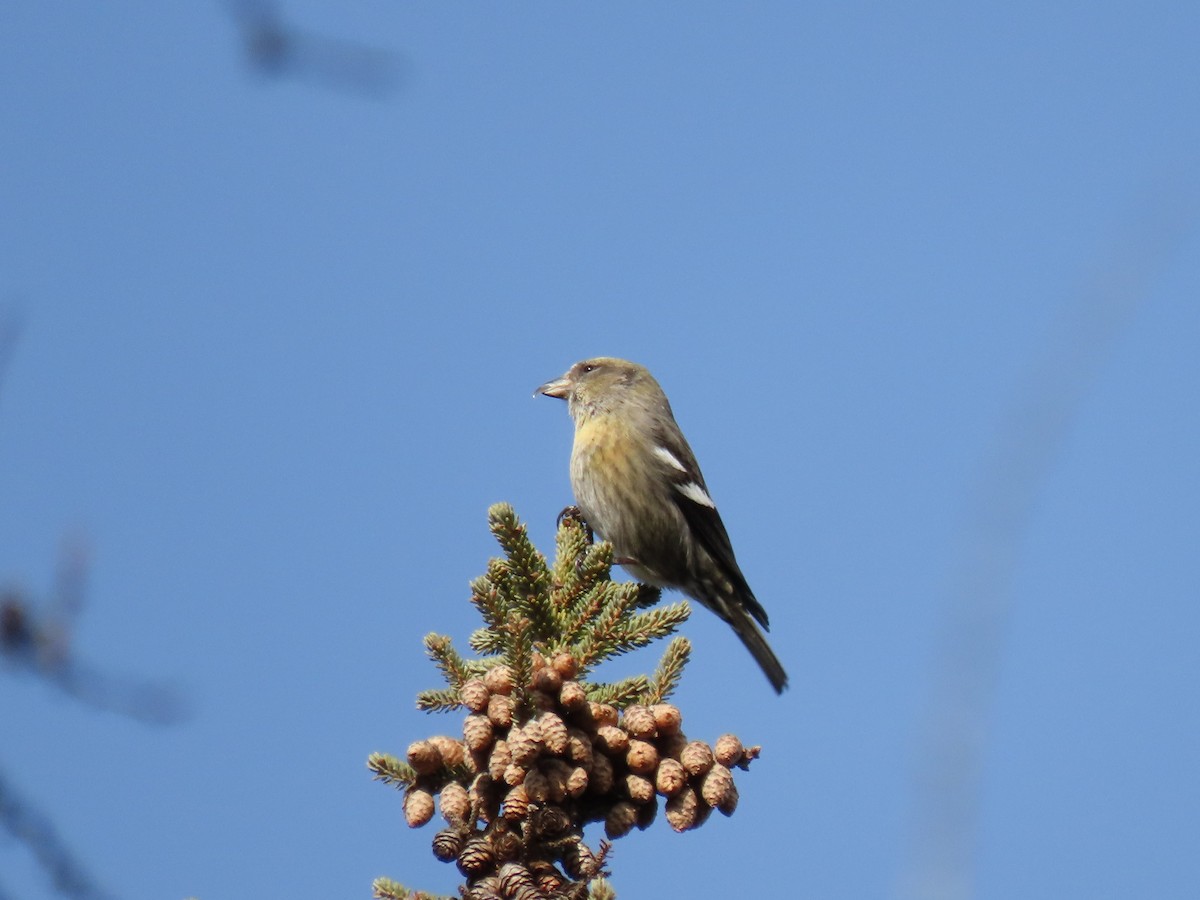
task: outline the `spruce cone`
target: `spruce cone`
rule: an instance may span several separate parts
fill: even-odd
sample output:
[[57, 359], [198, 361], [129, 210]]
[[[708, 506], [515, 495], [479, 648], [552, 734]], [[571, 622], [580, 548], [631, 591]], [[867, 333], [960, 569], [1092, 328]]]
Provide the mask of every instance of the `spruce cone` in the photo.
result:
[[465, 840], [461, 831], [455, 828], [450, 828], [438, 832], [434, 837], [432, 845], [435, 857], [444, 862], [454, 861], [462, 851]]
[[713, 766], [714, 760], [711, 748], [705, 743], [701, 741], [692, 741], [684, 749], [681, 754], [680, 759], [684, 769], [692, 776], [702, 776]]
[[714, 755], [717, 762], [726, 767], [730, 768], [741, 763], [744, 752], [743, 744], [737, 736], [732, 734], [724, 734], [718, 738], [714, 746]]
[[732, 775], [729, 769], [722, 765], [715, 765], [703, 778], [700, 785], [700, 794], [709, 807], [717, 808], [726, 802], [726, 797], [733, 789], [734, 784]]
[[470, 801], [467, 789], [457, 782], [451, 780], [442, 788], [439, 798], [439, 802], [442, 814], [446, 821], [452, 825], [466, 825], [470, 810]]
[[577, 660], [568, 652], [560, 652], [555, 656], [551, 662], [552, 667], [565, 682], [573, 679], [578, 675], [579, 669]]
[[509, 897], [515, 897], [520, 889], [536, 890], [535, 880], [529, 869], [519, 863], [513, 862], [506, 862], [500, 869], [498, 873], [501, 891], [505, 895]]
[[631, 706], [624, 711], [622, 724], [627, 732], [634, 738], [645, 740], [651, 740], [657, 735], [657, 725], [652, 710], [646, 706]]
[[637, 810], [633, 804], [627, 801], [619, 801], [610, 808], [605, 820], [605, 834], [611, 839], [617, 839], [627, 834], [637, 824]]
[[493, 694], [489, 698], [486, 708], [486, 713], [490, 721], [496, 726], [502, 728], [509, 728], [513, 723], [513, 717], [515, 702], [510, 696], [499, 694]]
[[579, 880], [592, 878], [597, 872], [598, 866], [595, 856], [589, 847], [581, 842], [571, 844], [564, 852], [562, 860], [565, 871], [573, 879]]
[[494, 729], [492, 723], [485, 714], [473, 714], [466, 717], [463, 728], [464, 742], [467, 748], [473, 752], [482, 753], [490, 748], [493, 741]]
[[681, 728], [682, 717], [680, 711], [673, 704], [662, 703], [651, 706], [651, 711], [655, 721], [658, 734], [662, 736], [678, 734]]
[[641, 775], [646, 775], [654, 772], [659, 762], [659, 755], [654, 745], [646, 741], [636, 739], [629, 742], [629, 746], [626, 755], [626, 764], [632, 772]]
[[627, 732], [615, 725], [602, 725], [597, 730], [593, 742], [593, 746], [612, 756], [621, 756], [628, 750], [630, 739]]
[[589, 701], [589, 708], [592, 719], [597, 727], [607, 725], [616, 726], [618, 722], [618, 712], [615, 706]]
[[490, 755], [487, 770], [488, 774], [496, 781], [504, 780], [505, 772], [508, 766], [512, 764], [512, 759], [507, 740], [497, 740], [494, 744]]
[[475, 837], [466, 841], [464, 846], [457, 859], [457, 865], [464, 875], [468, 876], [485, 874], [491, 870], [494, 864], [494, 854], [489, 841], [482, 837]]
[[441, 755], [442, 764], [447, 767], [453, 767], [464, 763], [466, 753], [464, 745], [460, 741], [445, 735], [439, 735], [429, 738], [428, 742], [434, 746]]
[[518, 784], [508, 791], [503, 802], [503, 818], [513, 821], [524, 819], [529, 811], [529, 798], [524, 784]]
[[571, 727], [568, 731], [568, 738], [566, 752], [567, 758], [585, 768], [590, 769], [593, 755], [592, 742], [589, 736], [579, 728]]
[[683, 832], [696, 826], [699, 809], [701, 804], [692, 786], [686, 786], [678, 793], [668, 799], [666, 805], [666, 816], [669, 823], [676, 832]]
[[483, 681], [479, 679], [470, 679], [459, 688], [459, 696], [464, 705], [473, 713], [481, 713], [486, 710], [491, 692]]
[[544, 712], [537, 718], [541, 731], [543, 744], [546, 750], [555, 755], [562, 755], [568, 750], [568, 729], [562, 718], [554, 712]]
[[487, 688], [494, 694], [510, 695], [515, 687], [515, 681], [512, 669], [506, 665], [497, 665], [488, 670], [484, 677], [484, 682]]
[[434, 813], [434, 799], [432, 793], [423, 788], [413, 785], [408, 788], [404, 796], [403, 806], [406, 821], [409, 827], [416, 828], [424, 825], [430, 821]]
[[640, 775], [630, 773], [624, 777], [625, 792], [634, 803], [642, 804], [650, 802], [655, 797], [655, 784], [648, 779]]
[[527, 767], [533, 764], [541, 751], [540, 734], [536, 737], [530, 726], [534, 723], [530, 722], [523, 726], [515, 726], [509, 731], [507, 740], [513, 763], [520, 766]]
[[678, 760], [668, 758], [661, 760], [655, 774], [655, 785], [658, 792], [667, 797], [675, 795], [687, 784], [687, 774], [682, 765]]
[[442, 756], [438, 748], [430, 740], [422, 740], [411, 743], [407, 749], [406, 755], [409, 765], [421, 775], [432, 775], [442, 767], [443, 761]]
[[587, 709], [587, 700], [586, 693], [581, 685], [574, 681], [564, 681], [560, 689], [559, 700], [561, 706], [573, 715]]

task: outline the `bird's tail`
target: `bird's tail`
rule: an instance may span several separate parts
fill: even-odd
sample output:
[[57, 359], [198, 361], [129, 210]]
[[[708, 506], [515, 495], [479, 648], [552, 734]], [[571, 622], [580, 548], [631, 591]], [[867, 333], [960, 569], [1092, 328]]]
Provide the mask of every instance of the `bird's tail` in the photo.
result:
[[752, 618], [745, 605], [736, 601], [726, 606], [722, 616], [731, 625], [742, 642], [754, 658], [777, 693], [782, 693], [788, 682], [788, 677], [781, 663], [768, 643], [763, 632]]

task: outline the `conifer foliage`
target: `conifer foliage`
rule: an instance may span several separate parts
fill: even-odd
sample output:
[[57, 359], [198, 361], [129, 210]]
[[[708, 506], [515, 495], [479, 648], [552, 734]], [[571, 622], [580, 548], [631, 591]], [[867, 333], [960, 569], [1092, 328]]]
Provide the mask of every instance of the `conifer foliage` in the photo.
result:
[[[471, 582], [471, 600], [485, 623], [468, 639], [475, 658], [461, 656], [447, 636], [428, 634], [424, 645], [448, 686], [419, 693], [417, 707], [430, 711], [465, 711], [461, 738], [439, 735], [410, 744], [405, 760], [383, 753], [372, 753], [367, 764], [378, 780], [402, 789], [404, 814], [410, 828], [427, 824], [435, 814], [435, 797], [447, 826], [434, 835], [432, 849], [437, 859], [455, 863], [465, 879], [459, 895], [466, 900], [603, 900], [616, 896], [606, 877], [610, 841], [653, 823], [662, 797], [667, 821], [676, 832], [700, 826], [714, 809], [730, 816], [739, 801], [731, 770], [746, 767], [760, 752], [727, 733], [711, 745], [686, 739], [679, 710], [665, 701], [677, 685], [691, 650], [686, 637], [671, 637], [654, 673], [605, 683], [588, 677], [601, 662], [671, 635], [691, 612], [686, 601], [659, 607], [656, 587], [611, 581], [612, 549], [606, 542], [594, 543], [578, 515], [568, 511], [560, 519], [553, 564], [536, 549], [509, 504], [497, 504], [489, 510], [489, 524], [505, 555], [490, 561], [485, 574]], [[374, 897], [390, 900], [434, 898], [382, 877], [374, 883]], [[583, 827], [601, 821], [607, 837], [593, 848], [583, 841]]]

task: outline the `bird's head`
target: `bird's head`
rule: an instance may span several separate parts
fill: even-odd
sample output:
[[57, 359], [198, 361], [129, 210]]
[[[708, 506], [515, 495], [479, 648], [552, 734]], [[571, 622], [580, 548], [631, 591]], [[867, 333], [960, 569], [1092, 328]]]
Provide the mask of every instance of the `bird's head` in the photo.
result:
[[578, 419], [602, 411], [609, 411], [630, 404], [648, 407], [665, 403], [666, 399], [659, 385], [645, 368], [635, 363], [611, 357], [598, 357], [577, 362], [562, 376], [538, 387], [534, 393], [566, 400], [572, 417]]

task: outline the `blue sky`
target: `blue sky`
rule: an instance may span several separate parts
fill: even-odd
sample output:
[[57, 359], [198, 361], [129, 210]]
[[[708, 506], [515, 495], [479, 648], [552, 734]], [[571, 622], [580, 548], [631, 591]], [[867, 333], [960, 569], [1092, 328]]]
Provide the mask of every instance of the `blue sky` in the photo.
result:
[[[569, 422], [562, 404], [529, 393], [577, 359], [602, 353], [640, 360], [658, 375], [700, 460], [794, 686], [777, 699], [726, 627], [701, 610], [685, 628], [697, 650], [678, 698], [689, 734], [710, 739], [729, 729], [766, 750], [740, 784], [739, 812], [680, 837], [663, 825], [617, 843], [613, 864], [620, 897], [697, 896], [903, 897], [919, 868], [926, 724], [944, 667], [946, 635], [997, 501], [1027, 495], [985, 588], [1001, 605], [992, 691], [983, 691], [972, 897], [1197, 897], [1200, 835], [1200, 553], [1200, 417], [1196, 413], [1200, 267], [1200, 7], [1193, 3], [827, 4], [288, 4], [282, 15], [307, 32], [397, 53], [397, 90], [369, 97], [313, 77], [268, 78], [249, 67], [233, 19], [221, 4], [5, 4], [0, 20], [0, 303], [21, 334], [0, 389], [0, 580], [39, 597], [49, 592], [64, 538], [83, 536], [91, 556], [75, 652], [109, 672], [174, 684], [194, 708], [186, 724], [156, 729], [74, 703], [33, 680], [0, 671], [0, 770], [50, 817], [106, 890], [123, 898], [366, 897], [377, 874], [448, 892], [458, 875], [428, 853], [432, 832], [405, 829], [397, 794], [369, 781], [364, 757], [457, 726], [414, 711], [415, 691], [438, 684], [419, 642], [431, 630], [464, 638], [476, 626], [465, 588], [493, 553], [485, 508], [509, 500], [548, 550], [556, 514], [568, 501]], [[0, 887], [23, 899], [52, 896], [26, 850], [0, 841]], [[1115, 289], [1119, 314], [1109, 331], [1092, 329]], [[1028, 417], [1067, 390], [1043, 430]]]

